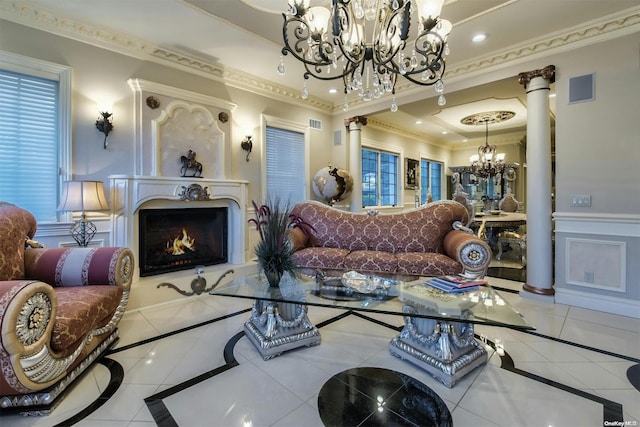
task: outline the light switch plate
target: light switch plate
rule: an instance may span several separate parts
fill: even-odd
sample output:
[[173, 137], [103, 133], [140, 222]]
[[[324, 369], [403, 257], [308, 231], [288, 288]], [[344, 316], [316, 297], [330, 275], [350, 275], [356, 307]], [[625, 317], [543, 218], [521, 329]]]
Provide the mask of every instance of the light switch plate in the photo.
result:
[[591, 205], [591, 195], [572, 195], [571, 198], [570, 206], [573, 207], [590, 207]]

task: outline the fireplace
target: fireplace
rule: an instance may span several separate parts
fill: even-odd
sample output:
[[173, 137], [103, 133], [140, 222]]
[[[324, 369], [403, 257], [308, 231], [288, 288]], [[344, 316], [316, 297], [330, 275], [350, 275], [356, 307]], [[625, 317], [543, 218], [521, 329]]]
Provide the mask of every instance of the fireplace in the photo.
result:
[[199, 208], [164, 209], [140, 209], [139, 214], [139, 254], [140, 276], [149, 276], [169, 272], [190, 269], [200, 265], [214, 265], [228, 262], [227, 244], [228, 240], [228, 209], [224, 207], [205, 207]]

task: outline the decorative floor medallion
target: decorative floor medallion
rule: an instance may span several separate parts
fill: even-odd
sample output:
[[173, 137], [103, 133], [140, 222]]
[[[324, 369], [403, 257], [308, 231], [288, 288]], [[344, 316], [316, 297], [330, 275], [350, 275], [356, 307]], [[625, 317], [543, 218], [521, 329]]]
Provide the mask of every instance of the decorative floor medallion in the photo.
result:
[[431, 389], [417, 380], [402, 373], [387, 369], [370, 367], [360, 367], [346, 370], [335, 375], [324, 384], [318, 396], [318, 410], [323, 423], [328, 426], [348, 425], [387, 426], [417, 426], [426, 427], [430, 426], [449, 427], [453, 426], [451, 415], [444, 401]]

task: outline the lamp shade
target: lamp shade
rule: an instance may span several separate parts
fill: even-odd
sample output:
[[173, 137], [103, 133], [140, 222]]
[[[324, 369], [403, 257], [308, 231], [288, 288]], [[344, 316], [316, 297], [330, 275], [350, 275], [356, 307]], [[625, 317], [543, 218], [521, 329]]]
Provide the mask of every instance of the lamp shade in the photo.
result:
[[99, 181], [65, 181], [63, 184], [63, 191], [60, 204], [57, 211], [99, 211], [109, 209], [109, 207], [104, 193], [103, 182]]

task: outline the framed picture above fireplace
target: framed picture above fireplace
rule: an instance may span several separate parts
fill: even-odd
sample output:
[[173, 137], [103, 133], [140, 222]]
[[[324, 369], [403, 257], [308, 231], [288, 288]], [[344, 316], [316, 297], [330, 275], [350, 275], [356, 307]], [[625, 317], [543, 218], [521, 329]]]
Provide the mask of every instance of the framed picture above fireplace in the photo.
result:
[[144, 209], [139, 211], [139, 261], [141, 277], [194, 268], [200, 265], [209, 265], [220, 264], [228, 262], [227, 246], [228, 242], [228, 207], [205, 207], [203, 208], [152, 209]]

